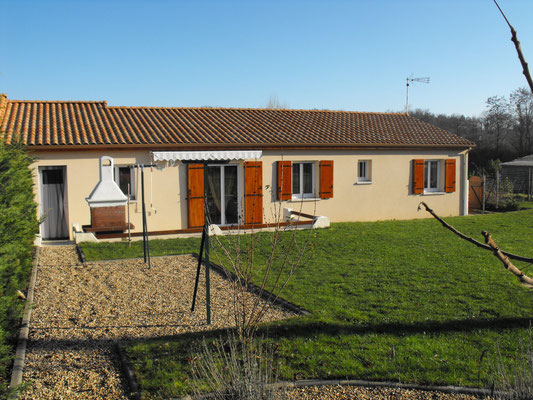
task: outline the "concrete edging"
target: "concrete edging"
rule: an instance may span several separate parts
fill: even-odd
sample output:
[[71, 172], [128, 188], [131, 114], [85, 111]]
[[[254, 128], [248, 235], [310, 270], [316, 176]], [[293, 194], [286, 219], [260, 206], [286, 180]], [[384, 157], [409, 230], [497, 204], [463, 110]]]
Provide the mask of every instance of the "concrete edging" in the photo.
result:
[[347, 380], [311, 380], [303, 380], [292, 382], [280, 382], [278, 385], [288, 387], [296, 387], [319, 386], [330, 385], [355, 386], [376, 388], [383, 387], [388, 388], [409, 389], [425, 391], [436, 391], [446, 393], [462, 394], [480, 396], [485, 396], [493, 394], [493, 391], [488, 389], [474, 388], [455, 386], [429, 386], [414, 384], [391, 382], [383, 381]]
[[115, 340], [114, 347], [116, 352], [119, 358], [120, 363], [130, 389], [130, 392], [128, 393], [129, 397], [135, 400], [141, 400], [141, 394], [136, 376], [135, 371], [131, 365], [120, 342]]
[[[455, 386], [427, 386], [416, 384], [358, 380], [330, 380], [310, 379], [291, 382], [279, 382], [272, 384], [276, 387], [285, 387], [289, 388], [294, 387], [323, 386], [328, 385], [355, 386], [375, 388], [383, 387], [388, 388], [408, 389], [426, 391], [439, 391], [437, 392], [482, 396], [494, 395], [494, 392], [488, 389], [474, 388]], [[141, 395], [135, 372], [128, 360], [120, 343], [116, 342], [115, 347], [119, 356], [121, 364], [127, 379], [132, 395], [134, 399], [140, 399]], [[278, 297], [273, 303], [301, 315], [310, 315], [309, 311], [283, 299]], [[248, 284], [247, 291], [254, 293], [266, 300], [272, 301], [273, 294], [265, 290], [261, 291], [259, 287], [252, 284]], [[236, 279], [235, 275], [216, 264], [210, 261], [210, 265], [223, 279]], [[84, 252], [78, 247], [79, 256], [81, 260], [85, 260]], [[112, 260], [101, 260], [93, 262], [103, 262], [126, 260], [124, 259], [116, 259]], [[165, 255], [163, 256], [152, 256], [155, 258], [172, 257], [177, 255]], [[185, 396], [180, 400], [191, 400], [191, 396]], [[197, 258], [198, 254], [194, 253], [188, 253]], [[133, 260], [138, 258], [128, 258]]]
[[[456, 394], [472, 395], [479, 398], [483, 398], [489, 395], [496, 393], [488, 389], [474, 388], [454, 386], [427, 386], [416, 384], [407, 384], [383, 381], [347, 380], [331, 380], [309, 379], [310, 380], [288, 381], [282, 381], [271, 384], [273, 388], [277, 389], [284, 388], [292, 388], [318, 386], [352, 386], [372, 388], [385, 388], [411, 390], [429, 391]], [[192, 400], [195, 398], [190, 395], [170, 400]], [[204, 397], [200, 397], [202, 400]]]
[[[286, 300], [266, 290], [261, 290], [261, 288], [256, 285], [252, 283], [248, 283], [246, 289], [249, 292], [255, 294], [264, 300], [278, 306], [282, 307], [299, 315], [303, 316], [312, 314], [310, 312], [302, 308], [297, 305]], [[236, 275], [230, 271], [227, 270], [221, 266], [210, 261], [209, 263], [211, 268], [220, 275], [223, 279], [236, 281], [238, 280]], [[198, 259], [200, 257], [195, 253], [191, 254]], [[242, 283], [243, 287], [246, 283]], [[203, 264], [205, 265], [205, 259]]]
[[[269, 291], [262, 290], [257, 286], [251, 283], [247, 284], [247, 291], [255, 294], [262, 298], [263, 300], [268, 301], [275, 305], [282, 307], [299, 315], [305, 316], [311, 314], [309, 311], [302, 308], [297, 305], [286, 300], [280, 297], [277, 297]], [[130, 260], [136, 260], [140, 257], [132, 258], [108, 259], [87, 262], [83, 251], [79, 245], [76, 245], [78, 253], [80, 259], [85, 265], [100, 262], [108, 262]], [[237, 280], [237, 277], [233, 273], [210, 261], [210, 267], [224, 279], [230, 279]], [[157, 258], [172, 257], [184, 255], [191, 255], [197, 259], [199, 258], [199, 254], [192, 252], [194, 253], [187, 253], [171, 255], [151, 256], [151, 258]], [[205, 260], [203, 264], [205, 265]]]
[[87, 263], [85, 255], [81, 247], [77, 242], [75, 245], [79, 260], [82, 264], [83, 266], [87, 266]]
[[24, 366], [26, 349], [29, 338], [29, 327], [33, 303], [35, 285], [37, 274], [40, 249], [39, 247], [35, 247], [35, 254], [26, 298], [26, 302], [23, 314], [19, 336], [14, 360], [9, 388], [10, 392], [7, 400], [16, 400], [19, 396], [18, 389], [22, 383], [23, 370]]
[[[427, 386], [416, 384], [407, 384], [383, 381], [347, 380], [331, 380], [309, 379], [310, 380], [288, 381], [282, 381], [271, 384], [275, 389], [286, 388], [292, 388], [318, 386], [352, 386], [372, 388], [385, 388], [411, 390], [439, 392], [453, 394], [457, 394], [472, 395], [481, 398], [491, 395], [492, 396], [495, 392], [488, 389], [474, 388], [455, 386]], [[188, 395], [174, 400], [193, 400], [193, 396]]]

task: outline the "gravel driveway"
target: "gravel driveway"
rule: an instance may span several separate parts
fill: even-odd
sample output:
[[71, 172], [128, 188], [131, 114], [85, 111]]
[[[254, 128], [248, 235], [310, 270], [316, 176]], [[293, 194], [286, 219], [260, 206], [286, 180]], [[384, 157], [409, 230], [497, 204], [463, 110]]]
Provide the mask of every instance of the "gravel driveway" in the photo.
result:
[[[197, 260], [190, 255], [152, 258], [152, 266], [149, 270], [142, 260], [125, 260], [90, 263], [85, 267], [79, 264], [74, 246], [50, 246], [41, 249], [28, 347], [23, 380], [32, 383], [21, 398], [28, 399], [126, 399], [124, 383], [119, 372], [119, 364], [112, 349], [113, 340], [127, 338], [146, 338], [233, 326], [232, 296], [229, 284], [216, 273], [211, 273], [212, 315], [212, 325], [205, 324], [205, 288], [201, 279], [195, 313], [190, 313], [190, 307], [197, 264]], [[265, 316], [265, 321], [290, 317], [294, 314], [272, 307]]]

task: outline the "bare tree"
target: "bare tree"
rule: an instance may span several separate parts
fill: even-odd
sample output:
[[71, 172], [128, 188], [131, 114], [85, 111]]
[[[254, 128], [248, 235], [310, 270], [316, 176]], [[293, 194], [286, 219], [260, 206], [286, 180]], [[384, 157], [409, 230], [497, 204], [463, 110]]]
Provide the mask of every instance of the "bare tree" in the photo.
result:
[[485, 115], [485, 125], [488, 133], [493, 138], [494, 148], [496, 152], [500, 152], [504, 141], [507, 137], [512, 126], [512, 117], [509, 103], [504, 96], [494, 96], [487, 99], [486, 104], [488, 109]]
[[277, 95], [271, 95], [266, 106], [266, 108], [271, 109], [287, 109], [289, 108], [288, 104], [284, 103], [281, 103], [278, 98]]
[[533, 153], [533, 93], [529, 92], [526, 88], [520, 88], [511, 93], [510, 97], [511, 103], [514, 109], [515, 121], [515, 129], [517, 136], [516, 145], [519, 155], [525, 155]]
[[[284, 214], [281, 201], [270, 209], [270, 216], [263, 216], [268, 220], [272, 221], [270, 231], [261, 231], [252, 227], [237, 226], [237, 234], [220, 236], [214, 236], [213, 245], [214, 255], [216, 262], [229, 272], [228, 276], [232, 286], [233, 300], [233, 312], [239, 340], [248, 342], [252, 340], [260, 323], [271, 305], [281, 294], [299, 266], [308, 261], [312, 254], [313, 238], [310, 220], [309, 228], [302, 231], [299, 216], [287, 223], [283, 220]], [[247, 293], [252, 282], [257, 282], [257, 295], [250, 299]]]

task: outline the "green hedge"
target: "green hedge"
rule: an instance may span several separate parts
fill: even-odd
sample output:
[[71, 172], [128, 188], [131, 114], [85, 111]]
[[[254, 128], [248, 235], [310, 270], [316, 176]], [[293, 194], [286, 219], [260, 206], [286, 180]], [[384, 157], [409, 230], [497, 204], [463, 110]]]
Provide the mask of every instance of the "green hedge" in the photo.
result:
[[4, 397], [9, 378], [9, 374], [22, 310], [24, 303], [16, 296], [16, 291], [26, 289], [32, 264], [33, 240], [38, 228], [38, 222], [36, 214], [36, 205], [34, 200], [32, 172], [29, 167], [33, 161], [22, 145], [5, 145], [0, 142], [0, 397]]

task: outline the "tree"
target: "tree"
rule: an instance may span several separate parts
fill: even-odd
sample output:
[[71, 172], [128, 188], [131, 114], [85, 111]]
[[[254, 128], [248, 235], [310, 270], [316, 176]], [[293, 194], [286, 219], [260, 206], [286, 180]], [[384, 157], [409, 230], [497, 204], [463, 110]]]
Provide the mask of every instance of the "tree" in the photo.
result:
[[525, 88], [520, 88], [511, 93], [510, 97], [511, 103], [514, 109], [515, 117], [516, 144], [515, 145], [520, 156], [524, 156], [533, 153], [533, 94]]
[[271, 95], [266, 106], [266, 108], [271, 109], [285, 109], [289, 108], [288, 104], [284, 103], [281, 103], [278, 98], [277, 95]]
[[512, 116], [509, 103], [504, 96], [492, 96], [487, 99], [486, 104], [488, 109], [485, 115], [485, 119], [484, 120], [487, 131], [493, 140], [494, 149], [497, 154], [502, 152], [503, 148], [503, 144], [509, 133], [512, 126]]

